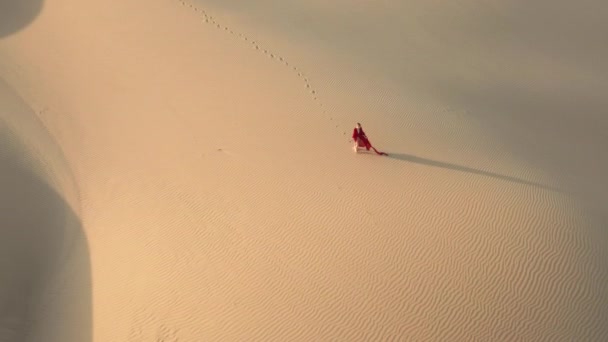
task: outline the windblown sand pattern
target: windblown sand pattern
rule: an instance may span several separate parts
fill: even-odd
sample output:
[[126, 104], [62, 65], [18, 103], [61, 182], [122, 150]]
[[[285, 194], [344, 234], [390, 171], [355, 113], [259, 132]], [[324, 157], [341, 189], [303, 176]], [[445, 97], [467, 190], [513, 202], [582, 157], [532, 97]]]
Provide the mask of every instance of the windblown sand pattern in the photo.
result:
[[[578, 26], [564, 29], [533, 4], [525, 7], [513, 1], [489, 3], [472, 0], [451, 4], [423, 1], [386, 1], [374, 5], [344, 0], [270, 1], [169, 0], [61, 1], [31, 4], [0, 36], [0, 110], [3, 195], [0, 208], [9, 225], [0, 232], [0, 340], [41, 341], [603, 341], [608, 339], [608, 207], [608, 160], [602, 152], [607, 143], [604, 97], [607, 52], [593, 43], [606, 22], [599, 14], [607, 5], [591, 2], [546, 4], [555, 17]], [[362, 122], [374, 144], [391, 156], [352, 152], [344, 137], [357, 121]], [[577, 41], [567, 45], [552, 36], [548, 29]], [[10, 16], [0, 12], [0, 23]]]

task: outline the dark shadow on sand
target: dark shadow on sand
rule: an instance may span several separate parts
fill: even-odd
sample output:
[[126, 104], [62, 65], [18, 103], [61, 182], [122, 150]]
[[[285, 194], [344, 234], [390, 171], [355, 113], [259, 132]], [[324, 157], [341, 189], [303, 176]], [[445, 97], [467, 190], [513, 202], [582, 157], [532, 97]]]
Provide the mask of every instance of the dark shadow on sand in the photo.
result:
[[0, 38], [16, 33], [28, 25], [38, 16], [42, 9], [43, 5], [43, 0], [0, 0]]
[[545, 190], [562, 193], [563, 191], [555, 187], [550, 186], [514, 177], [481, 170], [459, 165], [424, 158], [407, 154], [401, 154], [389, 153], [388, 158], [424, 165], [434, 167], [452, 170], [497, 179], [503, 181], [539, 188]]
[[62, 196], [47, 181], [42, 171], [40, 158], [27, 149], [16, 132], [0, 117], [0, 341], [49, 342], [79, 341], [86, 342], [92, 340], [91, 276], [88, 245], [79, 218]]

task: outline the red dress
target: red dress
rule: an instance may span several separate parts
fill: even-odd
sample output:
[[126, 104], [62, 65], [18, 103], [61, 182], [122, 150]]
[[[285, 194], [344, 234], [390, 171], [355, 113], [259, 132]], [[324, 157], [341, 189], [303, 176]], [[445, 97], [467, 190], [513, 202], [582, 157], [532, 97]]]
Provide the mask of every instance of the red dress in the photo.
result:
[[379, 151], [371, 145], [371, 142], [370, 142], [362, 128], [356, 128], [358, 127], [354, 128], [352, 136], [353, 140], [357, 142], [357, 146], [360, 147], [365, 147], [367, 151], [368, 150], [373, 149], [376, 154], [381, 155], [388, 156], [388, 154], [384, 152]]
[[362, 128], [354, 128], [352, 136], [353, 140], [357, 142], [359, 148], [360, 147], [364, 147], [368, 150], [372, 147], [370, 142]]

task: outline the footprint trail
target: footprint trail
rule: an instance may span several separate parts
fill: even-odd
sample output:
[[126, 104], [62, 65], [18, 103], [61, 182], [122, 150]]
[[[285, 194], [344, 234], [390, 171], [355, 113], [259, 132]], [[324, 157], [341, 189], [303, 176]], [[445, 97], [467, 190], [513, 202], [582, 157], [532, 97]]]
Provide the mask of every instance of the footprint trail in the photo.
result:
[[[296, 66], [291, 64], [285, 57], [264, 47], [260, 42], [253, 39], [242, 33], [236, 31], [229, 27], [225, 26], [220, 23], [210, 14], [206, 10], [196, 6], [186, 0], [176, 0], [183, 6], [189, 8], [195, 12], [199, 13], [202, 17], [204, 23], [209, 24], [218, 29], [226, 32], [236, 37], [242, 41], [248, 44], [256, 50], [287, 68], [301, 80], [312, 99], [321, 109], [323, 115], [327, 117], [329, 121], [333, 121], [333, 117], [327, 112], [323, 103], [318, 96], [318, 91], [312, 85], [308, 76], [306, 76], [302, 70]], [[338, 124], [334, 124], [334, 128], [339, 130], [342, 129], [342, 134], [346, 137], [346, 131]]]

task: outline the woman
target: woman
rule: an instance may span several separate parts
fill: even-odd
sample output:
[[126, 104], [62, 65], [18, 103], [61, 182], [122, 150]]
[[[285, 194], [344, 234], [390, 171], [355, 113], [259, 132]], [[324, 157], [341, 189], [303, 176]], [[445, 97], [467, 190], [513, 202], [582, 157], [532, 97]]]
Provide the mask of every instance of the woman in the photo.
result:
[[389, 155], [385, 153], [377, 151], [371, 144], [364, 131], [360, 123], [357, 123], [353, 131], [352, 137], [354, 141], [353, 151], [357, 154], [359, 147], [365, 147], [369, 152], [370, 148], [374, 150], [374, 152], [380, 155]]
[[353, 148], [356, 154], [358, 151], [359, 147], [364, 147], [368, 150], [370, 149], [371, 145], [369, 142], [369, 140], [364, 132], [360, 123], [357, 123], [353, 131], [353, 133], [352, 137], [354, 141], [354, 146]]

